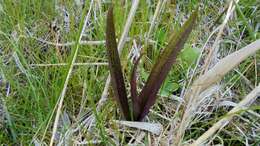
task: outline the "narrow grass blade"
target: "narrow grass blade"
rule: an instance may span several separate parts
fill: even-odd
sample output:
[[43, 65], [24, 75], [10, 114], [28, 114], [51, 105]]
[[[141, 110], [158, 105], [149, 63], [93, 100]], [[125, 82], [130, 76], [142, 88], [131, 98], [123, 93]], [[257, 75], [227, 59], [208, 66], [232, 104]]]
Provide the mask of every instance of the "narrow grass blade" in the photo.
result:
[[139, 114], [140, 114], [137, 120], [141, 120], [148, 114], [150, 107], [154, 104], [156, 99], [156, 95], [170, 70], [172, 66], [175, 62], [179, 52], [180, 52], [188, 38], [192, 30], [195, 25], [195, 22], [197, 18], [198, 12], [198, 10], [196, 10], [185, 23], [180, 30], [175, 31], [170, 37], [169, 43], [168, 44], [161, 54], [153, 68], [143, 89], [140, 94], [140, 99], [142, 99], [141, 105], [139, 106], [143, 107]]
[[117, 48], [116, 38], [115, 33], [115, 29], [113, 17], [113, 7], [111, 6], [108, 11], [107, 18], [106, 37], [106, 43], [108, 58], [109, 63], [109, 67], [111, 75], [112, 86], [115, 96], [116, 99], [119, 104], [120, 107], [126, 120], [130, 120], [131, 115], [130, 117], [129, 107], [127, 99], [127, 96], [125, 87], [124, 80], [121, 68], [121, 64]]

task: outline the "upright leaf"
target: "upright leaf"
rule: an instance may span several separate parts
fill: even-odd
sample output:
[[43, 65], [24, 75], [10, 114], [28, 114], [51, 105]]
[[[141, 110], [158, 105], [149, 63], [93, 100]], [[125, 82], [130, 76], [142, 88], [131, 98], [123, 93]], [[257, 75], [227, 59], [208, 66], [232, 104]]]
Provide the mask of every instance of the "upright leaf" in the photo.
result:
[[126, 120], [131, 120], [131, 116], [130, 115], [128, 102], [127, 97], [124, 80], [121, 68], [121, 64], [120, 59], [117, 48], [116, 38], [115, 34], [115, 30], [113, 14], [113, 7], [111, 6], [108, 11], [107, 17], [106, 32], [106, 44], [108, 57], [110, 73], [111, 77], [112, 86], [115, 96], [116, 99], [121, 109]]
[[140, 99], [138, 98], [137, 85], [136, 81], [137, 79], [137, 74], [136, 76], [137, 72], [136, 71], [140, 60], [142, 56], [141, 54], [136, 61], [135, 60], [133, 68], [130, 81], [130, 85], [131, 89], [130, 88], [132, 102], [133, 112], [134, 119], [136, 119], [138, 116], [138, 111], [140, 111]]
[[151, 72], [145, 85], [140, 94], [139, 99], [142, 99], [140, 107], [142, 107], [139, 112], [139, 116], [136, 120], [141, 120], [148, 114], [149, 110], [151, 107], [155, 102], [157, 93], [170, 70], [173, 64], [176, 60], [178, 53], [180, 52], [188, 38], [195, 24], [197, 18], [198, 12], [196, 9], [196, 11], [192, 13], [190, 17], [181, 28], [173, 33], [170, 37], [169, 43], [168, 44], [161, 54], [156, 63], [153, 67]]

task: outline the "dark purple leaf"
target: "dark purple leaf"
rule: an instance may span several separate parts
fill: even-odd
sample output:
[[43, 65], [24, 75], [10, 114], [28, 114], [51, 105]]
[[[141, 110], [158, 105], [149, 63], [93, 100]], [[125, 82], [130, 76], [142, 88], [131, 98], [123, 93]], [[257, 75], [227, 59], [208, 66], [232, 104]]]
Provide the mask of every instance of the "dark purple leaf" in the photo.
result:
[[142, 56], [142, 54], [135, 62], [134, 60], [134, 65], [131, 76], [130, 82], [131, 90], [130, 88], [132, 101], [133, 107], [133, 112], [134, 120], [138, 118], [138, 111], [140, 111], [140, 99], [138, 98], [137, 87], [137, 82], [136, 84], [137, 78], [137, 68], [140, 60]]
[[115, 98], [117, 101], [120, 107], [126, 120], [131, 120], [130, 111], [129, 113], [129, 108], [125, 86], [124, 80], [121, 68], [121, 64], [120, 59], [117, 48], [116, 38], [115, 34], [115, 30], [113, 14], [113, 7], [111, 6], [108, 11], [107, 17], [106, 32], [106, 44], [108, 57], [110, 73], [111, 77], [112, 87], [114, 92]]
[[138, 113], [139, 117], [136, 119], [141, 121], [148, 113], [150, 108], [155, 102], [157, 95], [157, 93], [170, 70], [173, 64], [174, 64], [179, 53], [183, 47], [185, 42], [186, 42], [192, 30], [195, 25], [196, 19], [197, 19], [198, 11], [196, 10], [179, 30], [175, 31], [170, 37], [169, 42], [167, 46], [160, 55], [156, 63], [153, 67], [149, 77], [147, 81], [138, 98], [141, 99], [140, 107], [141, 107], [140, 111]]

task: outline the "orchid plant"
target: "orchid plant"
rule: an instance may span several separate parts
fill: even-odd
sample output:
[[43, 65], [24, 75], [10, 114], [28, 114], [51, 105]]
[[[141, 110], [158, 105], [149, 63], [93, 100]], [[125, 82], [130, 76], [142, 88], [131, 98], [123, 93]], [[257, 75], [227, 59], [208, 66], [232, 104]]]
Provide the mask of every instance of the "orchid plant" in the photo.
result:
[[142, 121], [147, 114], [149, 113], [149, 109], [154, 105], [157, 98], [157, 94], [160, 89], [170, 70], [172, 66], [176, 61], [177, 56], [182, 49], [190, 34], [195, 25], [196, 20], [198, 16], [198, 10], [194, 11], [189, 18], [183, 25], [180, 29], [174, 31], [169, 38], [168, 44], [164, 50], [161, 53], [153, 67], [149, 76], [145, 84], [140, 93], [138, 93], [137, 88], [137, 76], [136, 71], [141, 57], [138, 58], [133, 67], [130, 82], [130, 91], [132, 103], [131, 110], [128, 101], [123, 74], [122, 72], [120, 59], [117, 47], [113, 14], [113, 7], [111, 6], [108, 11], [107, 15], [106, 28], [106, 45], [112, 86], [114, 96], [122, 112], [125, 119], [127, 120]]

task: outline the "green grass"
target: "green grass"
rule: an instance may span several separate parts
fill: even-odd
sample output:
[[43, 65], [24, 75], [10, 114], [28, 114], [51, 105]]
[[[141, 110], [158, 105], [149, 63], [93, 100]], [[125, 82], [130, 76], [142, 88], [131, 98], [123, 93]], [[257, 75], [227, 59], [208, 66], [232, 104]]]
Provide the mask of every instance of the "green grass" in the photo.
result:
[[[0, 0], [0, 105], [0, 143], [10, 145], [20, 144], [29, 145], [35, 137], [43, 143], [49, 144], [52, 134], [54, 118], [50, 118], [61, 92], [67, 74], [68, 66], [32, 67], [31, 64], [44, 64], [67, 63], [71, 62], [75, 45], [59, 47], [38, 41], [34, 38], [42, 39], [54, 43], [59, 39], [59, 43], [76, 42], [80, 31], [80, 21], [85, 17], [81, 6], [77, 6], [75, 1], [61, 0], [57, 1], [51, 0], [24, 0], [20, 1], [8, 0]], [[210, 27], [219, 25], [223, 21], [225, 14], [220, 20], [214, 24], [225, 7], [224, 2], [204, 0], [200, 3], [194, 0], [176, 1], [166, 5], [159, 17], [159, 21], [149, 38], [157, 43], [150, 44], [153, 49], [151, 57], [143, 59], [140, 68], [140, 86], [145, 82], [145, 78], [161, 51], [165, 46], [170, 32], [174, 29], [178, 29], [188, 17], [197, 5], [201, 6], [200, 22], [185, 45], [185, 50], [178, 60], [178, 64], [171, 70], [159, 95], [172, 94], [179, 96], [182, 94], [182, 89], [187, 87], [187, 83], [191, 77], [189, 73], [194, 66], [198, 55], [196, 51], [201, 49], [211, 32]], [[112, 90], [109, 90], [109, 99], [99, 112], [95, 107], [100, 99], [108, 72], [108, 66], [104, 65], [98, 66], [82, 65], [75, 66], [71, 75], [66, 93], [61, 116], [65, 113], [69, 115], [70, 125], [58, 124], [63, 128], [58, 128], [58, 132], [65, 131], [74, 126], [83, 118], [78, 118], [80, 107], [84, 108], [82, 114], [84, 120], [93, 112], [96, 123], [90, 132], [84, 126], [78, 133], [70, 138], [81, 138], [90, 141], [99, 140], [104, 144], [114, 145], [118, 142], [125, 146], [134, 135], [135, 129], [123, 128], [113, 123], [113, 120], [118, 120], [122, 118], [112, 97]], [[258, 0], [241, 0], [236, 6], [235, 13], [229, 21], [224, 32], [218, 54], [221, 58], [260, 38], [259, 28], [260, 6]], [[125, 45], [121, 57], [125, 75], [125, 80], [129, 80], [132, 63], [127, 58], [135, 39], [142, 46], [145, 41], [144, 36], [148, 32], [151, 20], [158, 1], [148, 4], [146, 0], [141, 0], [129, 33], [130, 40]], [[106, 12], [111, 2], [101, 3], [100, 8], [96, 0], [95, 1], [86, 35], [82, 40], [105, 40], [105, 33]], [[222, 100], [228, 98], [237, 103], [251, 90], [248, 86], [234, 70], [221, 82], [221, 91], [231, 87], [228, 93], [220, 96]], [[229, 108], [215, 106], [210, 110], [210, 114], [199, 121], [194, 121], [192, 128], [187, 130], [184, 140], [197, 139], [208, 128], [218, 120]], [[81, 63], [89, 62], [90, 63], [107, 62], [105, 44], [99, 45], [79, 45], [79, 49], [76, 62]], [[237, 68], [254, 86], [259, 84], [259, 53], [245, 61]], [[222, 140], [225, 145], [245, 145], [245, 137], [241, 136], [235, 127], [231, 124], [218, 133], [220, 140], [216, 138], [213, 143], [217, 144]], [[115, 7], [114, 11], [116, 28], [116, 34], [119, 39], [123, 31], [131, 5], [129, 0], [124, 6], [119, 0], [114, 3]], [[167, 97], [159, 97], [153, 110], [173, 120], [177, 105], [175, 101]], [[258, 145], [260, 140], [259, 134], [254, 137], [251, 132], [256, 127], [247, 125], [240, 119], [235, 119], [232, 123], [239, 125], [248, 137], [250, 145]], [[159, 122], [166, 128], [170, 122], [151, 112], [148, 117], [150, 122]], [[69, 14], [69, 32], [65, 32], [63, 7]], [[146, 133], [142, 142], [148, 144], [152, 138], [157, 138]], [[7, 114], [1, 115], [4, 106], [11, 118], [6, 117]], [[90, 2], [86, 0], [85, 7], [88, 12]], [[258, 106], [260, 102], [259, 98], [253, 105]], [[260, 121], [258, 117], [253, 117], [255, 121]], [[7, 95], [8, 85], [10, 85], [10, 91]], [[198, 76], [200, 68], [195, 72]], [[259, 108], [255, 110], [259, 115]], [[50, 126], [46, 126], [51, 119]], [[55, 27], [50, 27], [53, 22]], [[212, 38], [210, 44], [214, 42]], [[206, 55], [205, 51], [202, 56]]]

